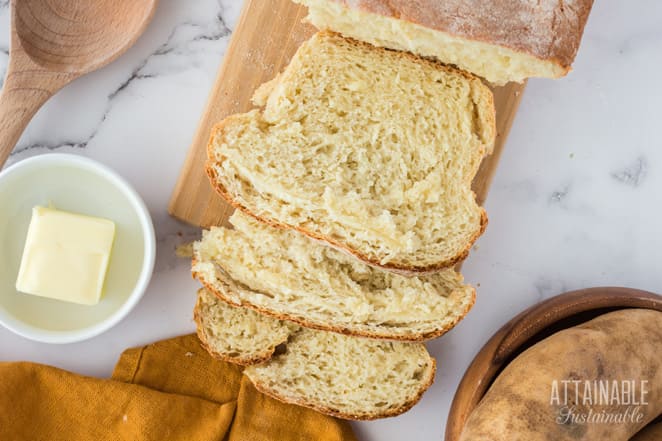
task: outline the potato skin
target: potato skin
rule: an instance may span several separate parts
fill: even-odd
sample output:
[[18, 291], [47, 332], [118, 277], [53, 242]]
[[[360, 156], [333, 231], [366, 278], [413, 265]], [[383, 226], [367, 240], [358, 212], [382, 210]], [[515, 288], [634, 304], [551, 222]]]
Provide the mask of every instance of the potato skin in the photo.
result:
[[[662, 412], [662, 312], [642, 309], [625, 309], [605, 314], [581, 325], [558, 332], [528, 349], [511, 362], [497, 378], [467, 421], [459, 441], [627, 441]], [[553, 380], [578, 380], [582, 381], [604, 380], [647, 380], [647, 405], [639, 407], [643, 417], [641, 421], [617, 424], [575, 423], [558, 424], [556, 420], [563, 407], [550, 402]], [[594, 411], [624, 412], [628, 406], [615, 405], [608, 407], [594, 406]], [[588, 412], [590, 407], [582, 404], [580, 387], [580, 399], [576, 406], [577, 412]]]

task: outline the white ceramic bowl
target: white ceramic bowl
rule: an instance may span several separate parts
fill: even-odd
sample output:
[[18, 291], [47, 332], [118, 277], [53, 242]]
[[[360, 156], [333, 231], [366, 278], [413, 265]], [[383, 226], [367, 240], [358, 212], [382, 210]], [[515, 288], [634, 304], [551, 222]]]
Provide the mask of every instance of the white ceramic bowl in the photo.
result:
[[[109, 329], [123, 319], [141, 299], [151, 278], [155, 260], [155, 236], [152, 222], [146, 206], [134, 189], [120, 176], [104, 165], [80, 156], [65, 154], [46, 154], [21, 161], [0, 173], [0, 324], [23, 337], [46, 343], [70, 343], [91, 338]], [[33, 205], [49, 205], [62, 210], [110, 219], [116, 223], [116, 233], [102, 299], [97, 306], [85, 306], [24, 294], [16, 291], [15, 285]]]

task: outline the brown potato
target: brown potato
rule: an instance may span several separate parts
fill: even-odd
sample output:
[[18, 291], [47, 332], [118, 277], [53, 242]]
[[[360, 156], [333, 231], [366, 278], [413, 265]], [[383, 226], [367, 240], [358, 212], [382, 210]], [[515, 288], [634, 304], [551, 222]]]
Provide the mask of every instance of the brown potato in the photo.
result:
[[578, 326], [558, 332], [528, 349], [511, 362], [498, 377], [468, 419], [460, 441], [627, 441], [662, 412], [662, 312], [642, 309], [628, 309], [609, 313]]

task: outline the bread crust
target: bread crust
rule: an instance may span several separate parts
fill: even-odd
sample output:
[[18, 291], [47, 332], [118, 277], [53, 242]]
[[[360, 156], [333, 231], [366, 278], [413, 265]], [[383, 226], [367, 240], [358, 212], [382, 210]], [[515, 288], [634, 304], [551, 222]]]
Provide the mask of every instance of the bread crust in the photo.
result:
[[382, 413], [372, 413], [368, 412], [351, 414], [342, 412], [329, 407], [310, 402], [302, 398], [300, 399], [289, 398], [266, 386], [252, 379], [250, 375], [246, 375], [256, 388], [260, 392], [284, 403], [297, 405], [313, 409], [324, 414], [343, 419], [361, 421], [373, 420], [383, 418], [397, 416], [411, 409], [414, 405], [418, 403], [429, 387], [433, 384], [436, 372], [436, 362], [434, 358], [430, 357], [431, 364], [428, 377], [424, 383], [423, 382], [416, 396], [395, 409], [391, 409]]
[[[371, 266], [405, 276], [415, 276], [435, 273], [454, 266], [466, 259], [473, 245], [486, 230], [488, 223], [488, 217], [486, 211], [480, 206], [480, 224], [478, 229], [469, 239], [465, 248], [452, 258], [430, 265], [409, 265], [391, 262], [384, 264], [380, 263], [378, 259], [371, 257], [338, 241], [298, 226], [290, 225], [258, 215], [235, 199], [219, 181], [217, 172], [214, 168], [214, 139], [224, 132], [225, 127], [233, 120], [234, 114], [215, 125], [212, 129], [210, 138], [207, 145], [207, 159], [205, 169], [212, 187], [219, 195], [231, 205], [259, 221], [277, 228], [293, 229], [311, 238], [324, 243], [348, 254]], [[386, 48], [376, 47], [364, 42], [341, 36], [331, 31], [321, 31], [317, 34], [321, 36], [327, 35], [339, 37], [349, 41], [358, 46], [363, 46], [375, 50], [391, 52], [395, 52], [399, 57], [409, 59], [418, 63], [428, 63], [436, 68], [449, 73], [462, 76], [473, 83], [473, 87], [480, 89], [481, 98], [487, 100], [487, 108], [492, 110], [486, 115], [482, 115], [487, 118], [489, 141], [482, 146], [481, 157], [492, 152], [496, 136], [496, 118], [493, 93], [477, 77], [469, 73], [443, 64], [437, 61], [422, 58], [410, 53], [395, 51]], [[466, 183], [470, 186], [475, 174]], [[475, 201], [475, 193], [472, 193]]]
[[[330, 324], [317, 323], [285, 313], [279, 313], [248, 302], [237, 303], [233, 302], [228, 294], [232, 289], [232, 284], [237, 285], [248, 291], [256, 292], [238, 281], [225, 279], [222, 274], [216, 274], [217, 281], [225, 292], [219, 290], [199, 273], [192, 271], [193, 277], [200, 281], [206, 289], [220, 300], [233, 306], [247, 308], [266, 316], [295, 323], [307, 328], [337, 333], [343, 335], [383, 340], [406, 342], [423, 342], [440, 337], [455, 327], [459, 322], [463, 320], [474, 305], [476, 300], [476, 290], [471, 286], [471, 300], [457, 318], [446, 326], [431, 332], [413, 332], [407, 335], [400, 335], [372, 332], [360, 329], [353, 329], [348, 326], [343, 327]], [[193, 267], [197, 262], [194, 257]]]
[[544, 0], [536, 5], [520, 0], [506, 0], [482, 5], [478, 2], [463, 0], [416, 0], [326, 0], [341, 4], [346, 7], [401, 20], [416, 24], [460, 38], [478, 41], [508, 48], [558, 65], [565, 73], [569, 72], [578, 50], [586, 23], [593, 4], [593, 0], [574, 0], [568, 1]]
[[[209, 342], [206, 335], [203, 331], [204, 326], [202, 320], [199, 299], [194, 308], [193, 317], [196, 324], [196, 333], [200, 341], [201, 345], [213, 358], [243, 366], [248, 366], [262, 363], [267, 361], [273, 357], [276, 348], [270, 351], [266, 351], [260, 354], [256, 354], [252, 356], [240, 356], [232, 357], [214, 350], [212, 345]], [[220, 299], [229, 304], [235, 306], [235, 305], [222, 299]], [[288, 339], [284, 339], [280, 344], [285, 343]]]

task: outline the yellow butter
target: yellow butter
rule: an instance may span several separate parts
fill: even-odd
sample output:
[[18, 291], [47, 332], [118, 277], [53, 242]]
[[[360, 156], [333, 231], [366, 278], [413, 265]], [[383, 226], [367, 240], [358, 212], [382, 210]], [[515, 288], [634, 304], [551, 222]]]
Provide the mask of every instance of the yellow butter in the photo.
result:
[[110, 220], [71, 213], [38, 206], [33, 211], [15, 289], [24, 293], [87, 305], [97, 304], [100, 300], [108, 266], [115, 233], [115, 224]]

